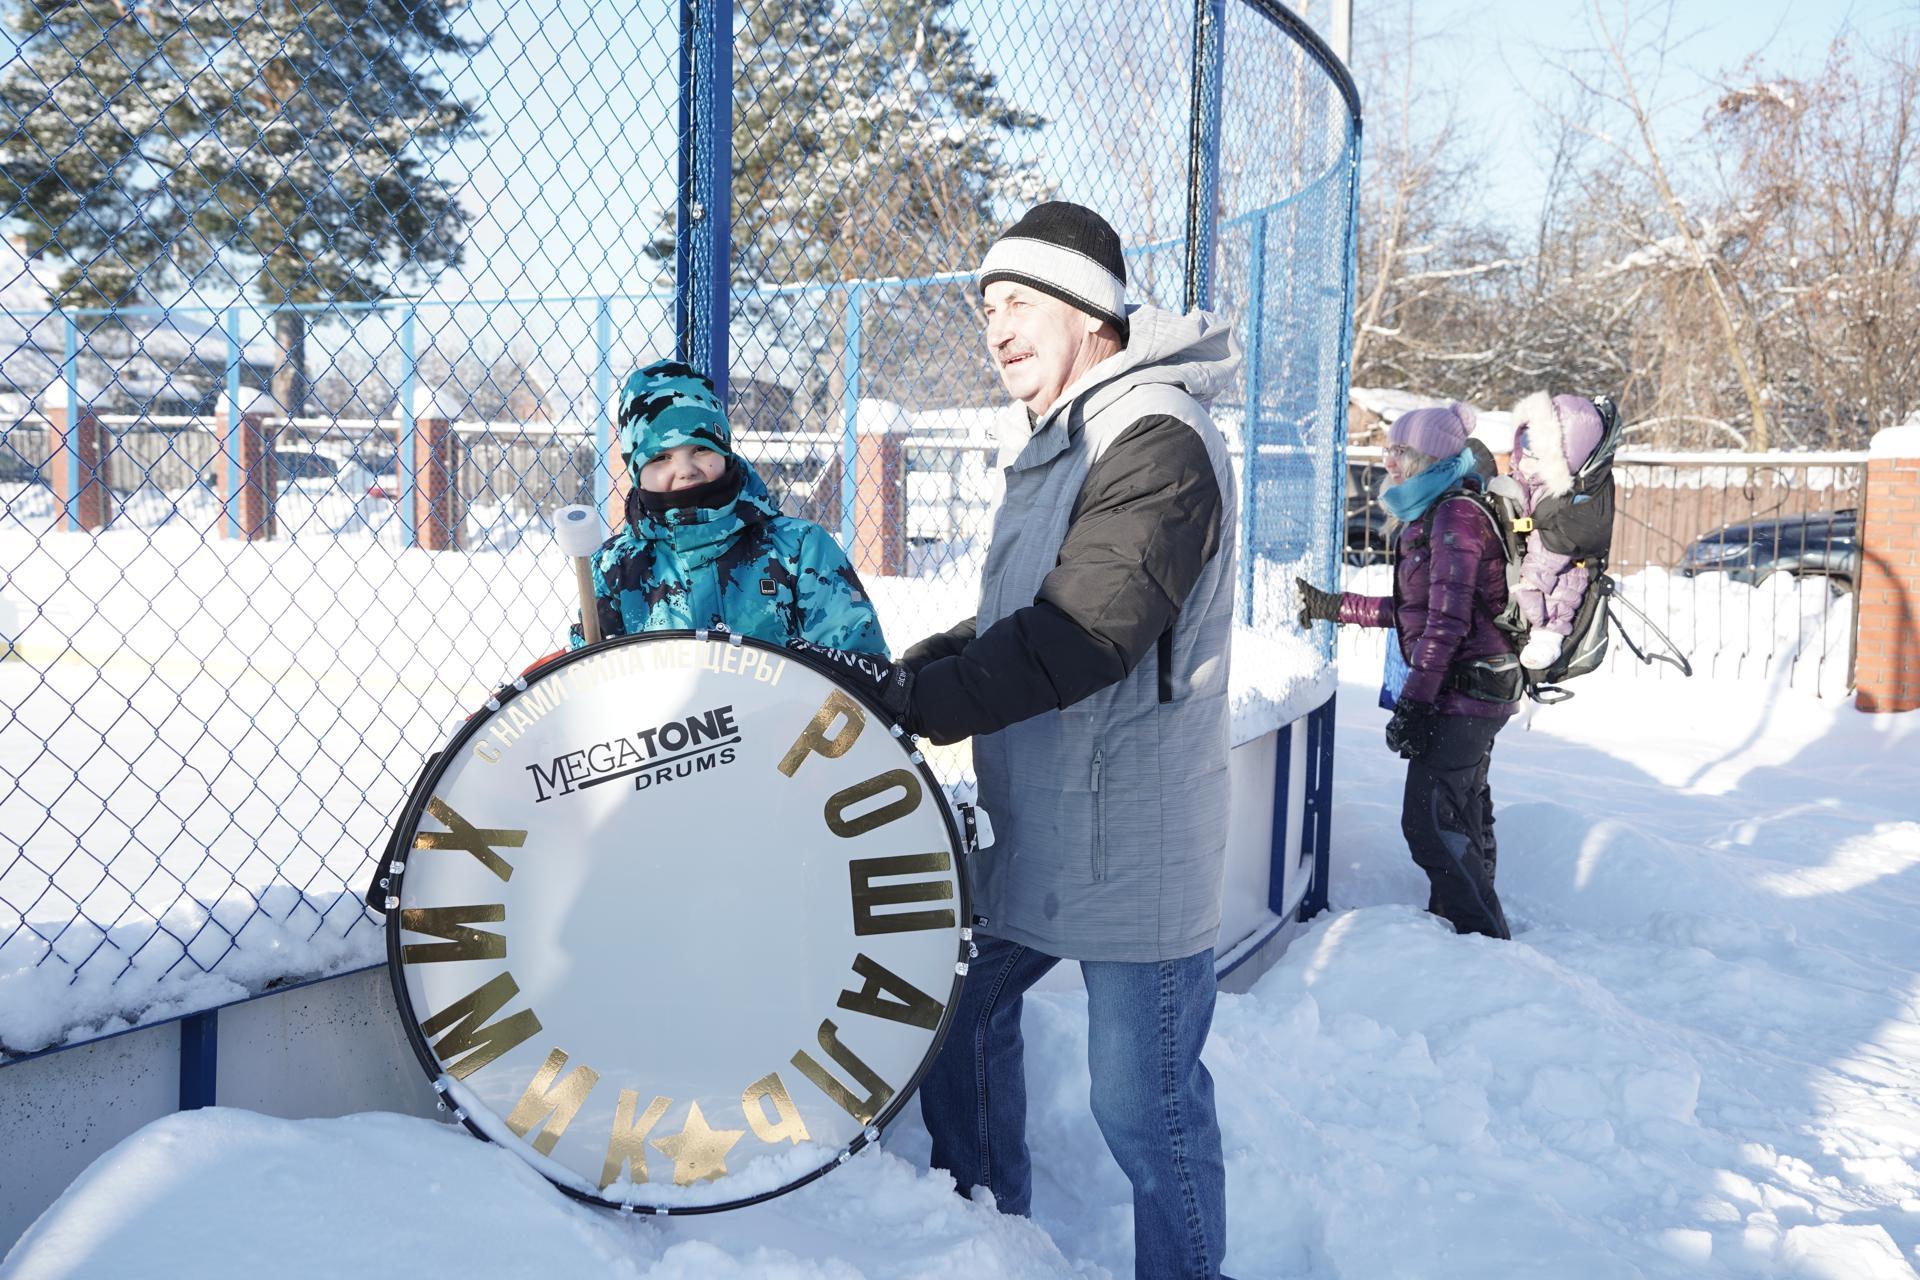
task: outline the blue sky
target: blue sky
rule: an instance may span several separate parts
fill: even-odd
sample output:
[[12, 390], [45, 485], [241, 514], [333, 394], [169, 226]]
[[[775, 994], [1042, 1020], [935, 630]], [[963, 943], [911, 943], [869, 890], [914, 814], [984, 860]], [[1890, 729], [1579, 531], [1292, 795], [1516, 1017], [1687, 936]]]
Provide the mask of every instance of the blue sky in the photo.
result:
[[[1415, 0], [1418, 27], [1435, 38], [1424, 50], [1420, 72], [1457, 89], [1460, 114], [1490, 161], [1484, 186], [1490, 207], [1530, 223], [1544, 187], [1541, 124], [1534, 100], [1554, 93], [1557, 73], [1541, 64], [1559, 51], [1592, 47], [1591, 4], [1580, 0]], [[1849, 25], [1867, 49], [1920, 28], [1920, 0], [1678, 0], [1672, 29], [1678, 43], [1661, 97], [1672, 100], [1671, 125], [1683, 130], [1698, 122], [1703, 89], [1715, 73], [1731, 70], [1750, 54], [1760, 54], [1767, 69], [1788, 75], [1817, 68], [1830, 41]], [[1653, 17], [1663, 9], [1655, 0], [1640, 0], [1634, 11]], [[1611, 21], [1617, 19], [1621, 0], [1602, 0]], [[1357, 13], [1366, 10], [1372, 0], [1353, 0]]]

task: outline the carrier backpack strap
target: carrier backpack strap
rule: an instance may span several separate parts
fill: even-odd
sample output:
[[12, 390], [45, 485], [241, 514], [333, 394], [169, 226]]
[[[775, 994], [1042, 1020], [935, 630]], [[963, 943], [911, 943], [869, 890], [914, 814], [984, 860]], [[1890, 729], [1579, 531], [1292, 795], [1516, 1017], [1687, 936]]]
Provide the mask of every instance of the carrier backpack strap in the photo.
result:
[[[1613, 621], [1620, 637], [1643, 664], [1649, 665], [1657, 661], [1673, 665], [1689, 678], [1693, 673], [1688, 658], [1662, 629], [1643, 611], [1620, 595], [1609, 578], [1604, 578], [1606, 594], [1603, 606]], [[1648, 654], [1626, 632], [1612, 606], [1616, 602], [1640, 619], [1665, 647], [1668, 652]]]
[[1455, 493], [1449, 493], [1433, 504], [1421, 518], [1423, 533], [1430, 547], [1432, 540], [1432, 522], [1439, 508], [1446, 501], [1463, 498], [1471, 502], [1489, 520], [1500, 543], [1506, 564], [1507, 604], [1502, 610], [1496, 611], [1476, 595], [1475, 607], [1504, 634], [1512, 636], [1526, 629], [1521, 621], [1515, 594], [1519, 579], [1519, 568], [1523, 555], [1519, 541], [1520, 534], [1533, 526], [1531, 520], [1511, 516], [1499, 509], [1506, 499], [1475, 489], [1465, 489]]

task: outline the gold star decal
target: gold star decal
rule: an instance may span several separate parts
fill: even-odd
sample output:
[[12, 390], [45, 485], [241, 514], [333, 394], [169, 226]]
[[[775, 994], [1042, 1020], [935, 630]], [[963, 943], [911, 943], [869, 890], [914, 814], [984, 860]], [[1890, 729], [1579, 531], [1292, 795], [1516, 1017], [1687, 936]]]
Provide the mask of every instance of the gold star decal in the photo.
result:
[[651, 1140], [651, 1145], [675, 1162], [674, 1183], [679, 1186], [689, 1186], [696, 1182], [716, 1180], [726, 1175], [725, 1156], [744, 1135], [745, 1130], [716, 1130], [710, 1127], [703, 1116], [698, 1103], [693, 1102], [685, 1127], [677, 1134]]

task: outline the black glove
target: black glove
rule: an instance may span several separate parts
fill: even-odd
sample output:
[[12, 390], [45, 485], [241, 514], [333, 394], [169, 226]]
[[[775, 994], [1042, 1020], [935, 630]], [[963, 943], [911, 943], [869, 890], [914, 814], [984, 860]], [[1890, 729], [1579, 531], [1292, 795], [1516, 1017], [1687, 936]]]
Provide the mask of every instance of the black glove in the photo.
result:
[[801, 640], [792, 640], [786, 646], [790, 652], [803, 654], [828, 667], [848, 683], [860, 689], [898, 723], [910, 729], [916, 727], [908, 720], [913, 704], [912, 693], [914, 674], [906, 665], [894, 663], [884, 656], [836, 649]]
[[1301, 606], [1298, 617], [1301, 628], [1306, 630], [1313, 621], [1338, 622], [1341, 598], [1339, 594], [1321, 590], [1302, 578], [1296, 578], [1295, 583]]
[[1432, 704], [1402, 699], [1397, 702], [1384, 732], [1388, 748], [1407, 760], [1413, 760], [1424, 754], [1431, 746], [1437, 714]]

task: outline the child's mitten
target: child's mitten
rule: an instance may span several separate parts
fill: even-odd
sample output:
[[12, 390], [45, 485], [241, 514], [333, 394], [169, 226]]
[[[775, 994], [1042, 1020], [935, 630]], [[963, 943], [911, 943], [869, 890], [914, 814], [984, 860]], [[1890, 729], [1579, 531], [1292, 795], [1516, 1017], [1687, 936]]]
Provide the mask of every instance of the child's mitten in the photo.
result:
[[1545, 670], [1558, 658], [1565, 638], [1557, 633], [1544, 630], [1534, 630], [1518, 655], [1521, 665], [1530, 670]]

